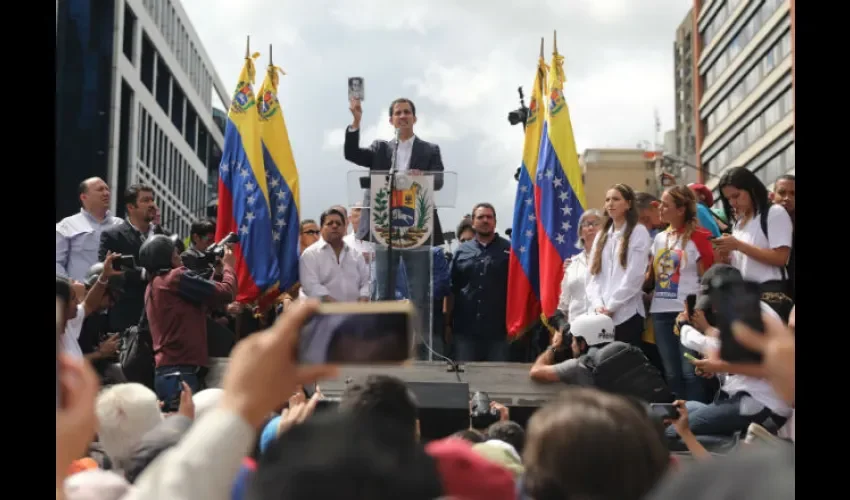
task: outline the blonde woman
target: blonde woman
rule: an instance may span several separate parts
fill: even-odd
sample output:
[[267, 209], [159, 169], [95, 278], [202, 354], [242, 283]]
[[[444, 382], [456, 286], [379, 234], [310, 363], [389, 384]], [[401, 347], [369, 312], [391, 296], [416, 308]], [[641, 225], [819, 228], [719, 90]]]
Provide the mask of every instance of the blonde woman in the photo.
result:
[[704, 271], [713, 264], [714, 254], [710, 240], [711, 233], [700, 227], [697, 215], [697, 201], [692, 191], [684, 186], [675, 186], [666, 190], [661, 198], [660, 213], [662, 221], [668, 224], [668, 228], [656, 235], [651, 251], [652, 259], [650, 274], [654, 282], [654, 291], [650, 309], [655, 339], [664, 367], [664, 372], [669, 386], [679, 399], [708, 403], [704, 383], [695, 373], [693, 365], [684, 357], [686, 351], [674, 331], [676, 319], [685, 309], [686, 297], [699, 294], [700, 279]]
[[567, 321], [591, 310], [587, 294], [587, 287], [590, 276], [588, 264], [588, 256], [591, 252], [593, 243], [604, 221], [604, 215], [598, 209], [591, 209], [583, 213], [579, 221], [579, 238], [575, 246], [582, 252], [564, 261], [565, 270], [561, 286], [561, 293], [558, 307], [566, 316]]

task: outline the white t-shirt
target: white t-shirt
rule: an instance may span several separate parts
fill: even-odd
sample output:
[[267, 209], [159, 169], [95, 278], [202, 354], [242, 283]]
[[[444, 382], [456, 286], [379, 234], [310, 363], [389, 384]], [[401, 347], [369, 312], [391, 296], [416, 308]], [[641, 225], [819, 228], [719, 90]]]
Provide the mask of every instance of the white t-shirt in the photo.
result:
[[[792, 248], [793, 226], [792, 221], [786, 210], [781, 205], [771, 205], [768, 213], [767, 222], [768, 235], [766, 236], [761, 226], [761, 218], [758, 213], [745, 223], [736, 222], [733, 228], [732, 235], [738, 240], [760, 248], [774, 249], [783, 247]], [[745, 280], [761, 283], [771, 281], [782, 280], [782, 268], [765, 264], [750, 257], [739, 251], [732, 251], [731, 256], [731, 265], [738, 269]]]
[[689, 239], [683, 250], [681, 243], [681, 235], [666, 231], [657, 233], [651, 248], [652, 263], [655, 279], [654, 293], [650, 308], [650, 313], [679, 312], [683, 311], [686, 297], [691, 294], [696, 295], [699, 291], [699, 285], [698, 262], [700, 258], [700, 254], [694, 242]]
[[85, 309], [83, 304], [77, 305], [77, 313], [74, 318], [66, 322], [65, 329], [61, 336], [62, 351], [78, 358], [84, 357], [78, 341], [85, 318]]

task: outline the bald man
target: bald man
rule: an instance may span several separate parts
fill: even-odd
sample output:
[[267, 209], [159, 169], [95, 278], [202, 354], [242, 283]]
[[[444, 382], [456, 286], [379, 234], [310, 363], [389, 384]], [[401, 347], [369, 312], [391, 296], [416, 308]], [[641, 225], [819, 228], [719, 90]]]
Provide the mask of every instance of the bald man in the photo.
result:
[[109, 211], [110, 197], [110, 188], [101, 178], [93, 177], [82, 181], [79, 187], [79, 198], [82, 206], [80, 212], [65, 218], [56, 225], [56, 274], [84, 282], [89, 268], [98, 261], [98, 254], [101, 231], [123, 221], [119, 218], [112, 216]]

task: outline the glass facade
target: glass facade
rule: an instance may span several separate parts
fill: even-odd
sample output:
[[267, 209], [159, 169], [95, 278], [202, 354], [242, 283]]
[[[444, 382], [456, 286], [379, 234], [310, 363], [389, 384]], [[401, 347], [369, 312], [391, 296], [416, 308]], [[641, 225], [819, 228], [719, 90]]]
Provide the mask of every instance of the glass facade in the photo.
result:
[[56, 87], [56, 141], [55, 178], [70, 180], [56, 183], [56, 221], [80, 210], [78, 186], [83, 179], [94, 176], [108, 178], [110, 117], [112, 105], [114, 24], [115, 20], [114, 3], [89, 0], [66, 0], [57, 2]]

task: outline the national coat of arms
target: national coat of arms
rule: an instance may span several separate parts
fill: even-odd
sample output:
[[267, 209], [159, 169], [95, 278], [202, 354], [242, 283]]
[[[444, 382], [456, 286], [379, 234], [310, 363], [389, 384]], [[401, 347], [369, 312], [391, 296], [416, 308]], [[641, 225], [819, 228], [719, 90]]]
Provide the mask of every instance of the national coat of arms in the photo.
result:
[[406, 249], [415, 248], [427, 243], [431, 236], [433, 225], [433, 177], [429, 175], [408, 176], [403, 174], [396, 174], [394, 189], [391, 193], [387, 174], [371, 175], [370, 226], [373, 240], [381, 245], [388, 245], [391, 232], [393, 248]]

